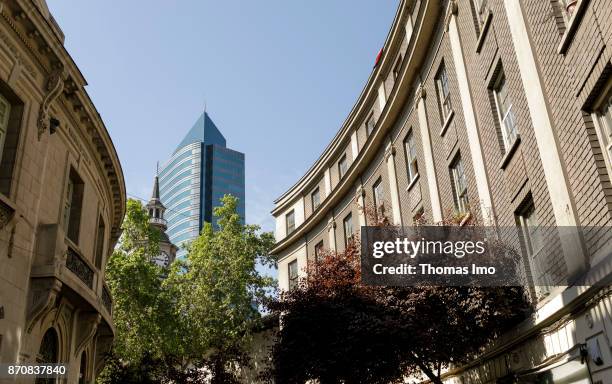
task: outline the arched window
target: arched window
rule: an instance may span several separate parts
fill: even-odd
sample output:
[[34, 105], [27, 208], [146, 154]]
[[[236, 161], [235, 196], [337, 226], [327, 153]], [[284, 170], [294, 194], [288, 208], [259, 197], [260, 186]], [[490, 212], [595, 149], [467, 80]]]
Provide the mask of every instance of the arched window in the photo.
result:
[[[59, 342], [57, 333], [54, 328], [49, 328], [44, 335], [42, 339], [37, 358], [38, 363], [59, 363]], [[55, 379], [43, 378], [36, 378], [36, 384], [47, 384], [56, 383]]]

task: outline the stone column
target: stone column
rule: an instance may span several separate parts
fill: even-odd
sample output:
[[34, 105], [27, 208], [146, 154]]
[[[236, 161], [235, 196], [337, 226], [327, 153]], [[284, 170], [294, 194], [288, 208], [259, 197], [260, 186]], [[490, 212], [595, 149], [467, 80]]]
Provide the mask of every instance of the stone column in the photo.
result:
[[519, 67], [521, 77], [534, 129], [534, 134], [542, 163], [545, 179], [550, 197], [557, 226], [567, 227], [560, 236], [569, 278], [577, 276], [587, 268], [586, 253], [578, 227], [579, 223], [574, 202], [569, 188], [569, 184], [560, 150], [559, 143], [552, 121], [548, 102], [544, 93], [543, 81], [540, 77], [538, 66], [533, 50], [527, 25], [519, 1], [505, 1], [504, 4]]
[[416, 95], [420, 134], [422, 140], [423, 156], [425, 163], [425, 168], [431, 206], [432, 212], [432, 219], [434, 223], [441, 222], [443, 218], [437, 180], [435, 165], [434, 161], [427, 116], [425, 101], [426, 93], [421, 83], [418, 88]]
[[486, 172], [484, 156], [477, 126], [476, 116], [471, 93], [458, 29], [457, 16], [458, 7], [456, 0], [450, 1], [446, 16], [446, 26], [451, 47], [458, 85], [461, 104], [463, 111], [471, 157], [483, 220], [483, 225], [491, 225], [495, 223], [495, 216], [493, 208], [488, 176]]
[[394, 225], [402, 226], [402, 224], [398, 190], [396, 172], [395, 164], [394, 160], [395, 156], [395, 148], [390, 141], [386, 148], [385, 153], [385, 157], [387, 166], [389, 182], [389, 186], [391, 198], [392, 211], [393, 217], [393, 221]]

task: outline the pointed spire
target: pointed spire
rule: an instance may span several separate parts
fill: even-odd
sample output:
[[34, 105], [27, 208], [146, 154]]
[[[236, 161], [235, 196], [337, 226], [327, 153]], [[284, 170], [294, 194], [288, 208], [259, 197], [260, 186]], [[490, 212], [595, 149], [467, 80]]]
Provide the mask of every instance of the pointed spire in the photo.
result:
[[159, 186], [159, 179], [157, 175], [156, 174], [154, 181], [154, 185], [151, 199], [154, 200], [158, 200], [160, 199]]

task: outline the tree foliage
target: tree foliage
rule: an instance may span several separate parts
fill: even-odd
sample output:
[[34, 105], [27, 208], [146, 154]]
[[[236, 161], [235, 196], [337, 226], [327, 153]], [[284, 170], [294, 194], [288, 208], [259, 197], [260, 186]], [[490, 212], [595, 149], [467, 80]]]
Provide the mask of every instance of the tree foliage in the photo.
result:
[[260, 275], [256, 268], [259, 263], [270, 265], [272, 261], [267, 254], [274, 242], [271, 233], [261, 233], [258, 226], [243, 224], [236, 211], [237, 199], [226, 195], [214, 212], [217, 218], [218, 228], [206, 223], [199, 237], [193, 241], [184, 260], [177, 259], [169, 268], [163, 268], [154, 263], [152, 258], [159, 254], [159, 231], [149, 224], [149, 218], [141, 203], [135, 200], [129, 200], [121, 239], [107, 266], [107, 280], [114, 299], [113, 314], [116, 331], [116, 337], [110, 361], [98, 381], [102, 383], [129, 382], [218, 382], [231, 383], [240, 367], [248, 365], [247, 351], [251, 334], [261, 320], [257, 305], [274, 288], [275, 280]]
[[[270, 306], [281, 316], [281, 328], [272, 351], [273, 368], [267, 378], [283, 383], [303, 383], [309, 380], [316, 380], [320, 383], [385, 383], [402, 382], [408, 376], [421, 377], [426, 376], [431, 382], [441, 384], [440, 376], [443, 368], [468, 361], [476, 356], [497, 335], [525, 317], [529, 307], [522, 287], [485, 288], [477, 287], [378, 287], [362, 285], [360, 276], [359, 240], [349, 244], [343, 252], [326, 252], [319, 262], [309, 262], [307, 277], [299, 282], [297, 288], [285, 293]], [[388, 225], [388, 219], [373, 217], [371, 221], [380, 225]]]

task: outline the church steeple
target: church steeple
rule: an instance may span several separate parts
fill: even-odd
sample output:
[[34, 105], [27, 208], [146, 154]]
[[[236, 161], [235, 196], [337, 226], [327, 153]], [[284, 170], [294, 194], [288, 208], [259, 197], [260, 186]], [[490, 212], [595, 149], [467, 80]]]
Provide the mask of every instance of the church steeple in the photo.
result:
[[167, 228], [167, 223], [165, 219], [164, 220], [164, 215], [166, 208], [162, 203], [160, 199], [159, 186], [159, 179], [157, 174], [156, 174], [151, 198], [147, 204], [146, 207], [150, 218], [149, 221], [152, 225], [159, 227], [164, 233]]

